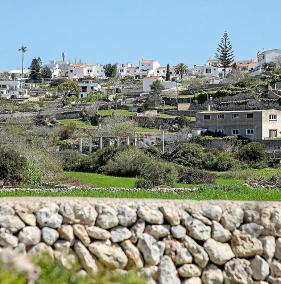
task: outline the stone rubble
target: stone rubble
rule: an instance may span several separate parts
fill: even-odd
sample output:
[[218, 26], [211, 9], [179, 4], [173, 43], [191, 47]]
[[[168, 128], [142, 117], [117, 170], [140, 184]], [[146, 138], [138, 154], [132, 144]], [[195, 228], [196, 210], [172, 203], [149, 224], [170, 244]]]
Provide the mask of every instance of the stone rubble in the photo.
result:
[[38, 257], [46, 253], [58, 260], [60, 264], [68, 269], [75, 265], [79, 271], [93, 275], [97, 272], [100, 265], [110, 269], [115, 269], [124, 273], [130, 269], [138, 269], [139, 273], [148, 283], [173, 284], [246, 284], [281, 283], [281, 208], [276, 204], [269, 204], [265, 206], [229, 203], [222, 205], [212, 202], [190, 208], [186, 206], [173, 206], [173, 202], [169, 205], [149, 206], [144, 200], [141, 205], [95, 204], [93, 200], [83, 204], [65, 201], [49, 202], [42, 202], [38, 204], [22, 204], [18, 201], [0, 205], [0, 254], [5, 249], [9, 249], [11, 255], [17, 254]]

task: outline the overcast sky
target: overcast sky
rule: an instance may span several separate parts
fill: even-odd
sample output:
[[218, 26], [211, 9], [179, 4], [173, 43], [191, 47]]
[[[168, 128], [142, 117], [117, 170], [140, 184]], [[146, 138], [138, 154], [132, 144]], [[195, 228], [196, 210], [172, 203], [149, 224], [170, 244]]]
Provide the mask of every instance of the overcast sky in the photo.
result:
[[219, 41], [224, 31], [228, 31], [235, 51], [236, 59], [248, 59], [255, 58], [258, 50], [273, 48], [281, 48], [281, 0], [139, 0], [24, 0], [3, 0], [1, 4], [0, 29], [0, 70], [6, 70], [20, 68], [20, 55], [17, 49], [23, 44], [29, 48], [26, 57], [26, 66], [30, 66], [31, 58], [40, 56], [45, 63], [51, 59], [60, 59], [62, 50], [66, 52], [66, 58], [73, 62], [81, 60], [88, 63], [138, 63], [139, 59], [158, 59], [162, 65], [183, 62], [190, 66], [203, 63], [209, 58], [214, 56]]

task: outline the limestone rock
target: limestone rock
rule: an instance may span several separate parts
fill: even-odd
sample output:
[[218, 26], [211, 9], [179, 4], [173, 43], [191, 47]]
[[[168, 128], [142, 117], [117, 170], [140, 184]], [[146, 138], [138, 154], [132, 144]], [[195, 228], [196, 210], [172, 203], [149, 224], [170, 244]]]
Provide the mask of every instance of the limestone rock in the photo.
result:
[[223, 274], [222, 272], [216, 265], [210, 264], [204, 270], [201, 277], [202, 281], [203, 284], [223, 284]]
[[108, 206], [97, 206], [98, 216], [95, 224], [103, 229], [109, 229], [114, 227], [118, 225], [119, 223], [119, 221], [117, 217], [117, 212], [112, 208]]
[[270, 207], [262, 209], [261, 216], [261, 224], [265, 229], [266, 232], [271, 235], [281, 237], [281, 208], [273, 207]]
[[277, 259], [281, 260], [281, 238], [278, 238], [275, 243], [276, 246], [275, 247], [274, 255]]
[[72, 206], [67, 203], [63, 203], [60, 205], [59, 212], [63, 217], [63, 218], [64, 223], [71, 224], [79, 222], [77, 221], [75, 217], [73, 206]]
[[181, 221], [182, 225], [186, 227], [187, 229], [188, 227], [189, 225], [190, 227], [191, 222], [192, 224], [193, 219], [191, 215], [185, 211], [182, 211], [181, 217]]
[[42, 242], [40, 242], [34, 246], [29, 250], [28, 254], [35, 258], [39, 258], [43, 256], [49, 256], [52, 260], [54, 257], [54, 253], [51, 247]]
[[186, 264], [188, 264], [192, 263], [192, 256], [189, 251], [186, 248], [180, 247], [178, 248], [177, 248], [172, 258], [176, 266], [180, 266]]
[[76, 218], [80, 220], [82, 224], [86, 225], [91, 226], [95, 225], [96, 220], [98, 215], [94, 207], [90, 206], [75, 206], [74, 210], [75, 216]]
[[31, 245], [35, 245], [39, 243], [41, 239], [41, 232], [39, 228], [35, 226], [27, 226], [21, 230], [19, 234], [19, 242], [24, 243], [24, 244], [29, 246]]
[[18, 245], [18, 238], [10, 233], [10, 231], [4, 228], [1, 228], [0, 231], [0, 246], [7, 248], [8, 247], [17, 247]]
[[138, 247], [144, 258], [146, 265], [155, 265], [159, 264], [162, 254], [163, 256], [164, 251], [164, 247], [162, 243], [158, 242], [151, 236], [145, 233], [144, 233], [140, 239], [139, 239], [137, 247]]
[[205, 241], [211, 237], [211, 228], [200, 221], [196, 219], [193, 219], [192, 223], [187, 227], [189, 235], [196, 240]]
[[68, 241], [72, 243], [74, 240], [74, 236], [73, 229], [71, 225], [62, 225], [58, 230], [60, 238], [64, 240]]
[[271, 273], [274, 275], [272, 276], [281, 277], [281, 262], [277, 260], [273, 259], [271, 263], [270, 262], [270, 267]]
[[234, 254], [231, 249], [229, 245], [230, 244], [222, 243], [218, 242], [213, 239], [208, 239], [204, 244], [204, 248], [208, 254], [210, 259], [214, 264], [221, 265], [225, 264], [228, 261], [233, 258], [234, 258]]
[[194, 264], [184, 264], [184, 265], [179, 268], [178, 267], [178, 272], [181, 277], [186, 278], [195, 277], [199, 277], [201, 274], [202, 273], [201, 268]]
[[0, 227], [4, 228], [8, 230], [13, 233], [17, 233], [20, 230], [25, 227], [25, 225], [21, 219], [17, 216], [11, 215], [0, 215]]
[[137, 213], [139, 217], [145, 221], [150, 224], [160, 225], [164, 223], [164, 219], [163, 215], [158, 209], [154, 209], [150, 207], [142, 206], [138, 209]]
[[198, 212], [194, 212], [193, 214], [192, 212], [192, 216], [195, 220], [196, 219], [200, 221], [206, 225], [207, 225], [211, 226], [212, 224], [212, 223], [208, 218], [204, 216], [200, 213]]
[[138, 240], [142, 235], [145, 229], [145, 222], [141, 219], [139, 219], [134, 225], [131, 229], [132, 237], [131, 239], [133, 243], [136, 243]]
[[119, 220], [119, 223], [121, 226], [128, 227], [132, 225], [137, 221], [137, 217], [136, 210], [131, 208], [132, 207], [126, 206], [122, 206], [118, 208], [117, 212], [118, 212], [117, 216]]
[[7, 205], [0, 205], [0, 216], [11, 216], [15, 215], [15, 211], [11, 206]]
[[212, 226], [212, 238], [216, 240], [217, 241], [222, 242], [226, 242], [230, 240], [231, 239], [231, 235], [230, 231], [227, 230], [223, 228], [223, 226], [219, 223], [215, 221], [213, 221]]
[[194, 262], [202, 268], [206, 267], [207, 264], [209, 260], [208, 254], [207, 253], [202, 246], [198, 245], [193, 239], [186, 235], [183, 241], [183, 242], [185, 246], [192, 255], [194, 259]]
[[198, 277], [191, 277], [193, 278], [189, 278], [182, 281], [182, 284], [200, 284], [202, 283], [200, 278]]
[[[276, 246], [275, 242], [275, 238], [272, 236], [265, 236], [260, 238], [261, 241], [263, 246], [263, 257], [267, 260], [271, 260], [273, 258], [275, 251]], [[278, 258], [277, 255], [276, 257]]]
[[236, 206], [237, 207], [231, 207], [224, 211], [221, 220], [221, 222], [224, 228], [230, 231], [232, 231], [239, 227], [240, 225], [241, 224], [242, 224], [244, 216], [244, 212], [240, 207]]
[[281, 284], [281, 278], [280, 277], [276, 277], [270, 276], [266, 279], [268, 281], [264, 283], [277, 284]]
[[17, 214], [24, 223], [29, 226], [36, 226], [36, 218], [34, 214], [30, 213], [29, 213], [18, 211]]
[[112, 242], [116, 243], [121, 242], [130, 238], [131, 236], [132, 235], [130, 230], [125, 227], [119, 226], [114, 228], [110, 230], [111, 238]]
[[256, 280], [265, 280], [265, 279], [269, 274], [269, 266], [267, 262], [261, 257], [260, 256], [256, 256], [249, 262], [251, 263], [251, 267], [253, 274], [253, 278]]
[[159, 268], [159, 284], [180, 284], [181, 282], [178, 276], [178, 275], [177, 271], [173, 262], [169, 256], [163, 256], [160, 263]]
[[133, 268], [138, 267], [136, 268], [141, 268], [144, 266], [142, 257], [139, 251], [135, 245], [129, 240], [127, 240], [123, 242], [122, 241], [121, 246], [128, 258], [128, 266], [129, 268]]
[[252, 284], [253, 280], [251, 276], [252, 275], [252, 271], [250, 266], [250, 262], [248, 260], [235, 258], [226, 263], [225, 265], [223, 275], [224, 273], [224, 283], [227, 284]]
[[254, 210], [245, 210], [244, 213], [244, 222], [247, 223], [256, 223], [256, 224], [260, 223], [260, 213], [258, 211]]
[[91, 275], [92, 275], [96, 274], [98, 269], [97, 266], [96, 262], [94, 258], [87, 249], [80, 241], [76, 241], [74, 247], [74, 249], [78, 257], [83, 268]]
[[126, 255], [123, 251], [120, 246], [116, 244], [110, 245], [105, 242], [101, 241], [97, 241], [90, 244], [89, 249], [98, 259], [100, 262], [108, 268], [112, 269], [116, 269], [120, 268], [122, 269], [126, 267], [128, 260], [127, 256]]
[[165, 219], [170, 225], [175, 226], [179, 225], [180, 223], [180, 214], [178, 209], [173, 207], [163, 206], [165, 207], [161, 207], [160, 210], [163, 214]]
[[202, 214], [208, 218], [215, 221], [219, 222], [221, 218], [222, 214], [222, 208], [219, 206], [217, 205], [207, 204], [203, 206], [202, 207]]
[[42, 208], [36, 212], [36, 216], [38, 224], [42, 227], [48, 227], [56, 229], [60, 227], [62, 223], [63, 217], [57, 213], [52, 210], [52, 209], [48, 207], [43, 207], [45, 208]]
[[75, 236], [87, 247], [91, 243], [91, 239], [90, 239], [84, 226], [80, 224], [77, 224], [73, 225], [73, 231]]
[[146, 233], [151, 235], [152, 236], [156, 239], [160, 239], [166, 237], [170, 235], [170, 226], [168, 225], [148, 225], [145, 229], [145, 231]]
[[172, 226], [171, 229], [172, 236], [177, 239], [181, 239], [184, 238], [185, 234], [186, 236], [186, 231], [185, 227], [184, 227], [181, 225], [175, 225], [177, 226]]
[[72, 270], [78, 267], [79, 261], [78, 257], [77, 257], [76, 253], [71, 250], [68, 254], [63, 253], [59, 252], [55, 252], [55, 256], [61, 266], [68, 270]]
[[236, 257], [245, 258], [254, 257], [252, 256], [258, 255], [262, 255], [263, 251], [262, 242], [258, 239], [249, 235], [242, 234], [238, 233], [239, 234], [234, 235], [231, 240], [231, 247]]
[[86, 228], [88, 235], [92, 238], [99, 240], [106, 240], [110, 239], [111, 235], [107, 230], [94, 226], [91, 226]]
[[73, 244], [68, 241], [63, 240], [59, 240], [55, 242], [54, 245], [55, 250], [60, 252], [63, 253], [68, 254], [70, 251], [70, 249], [72, 245]]
[[42, 228], [42, 239], [46, 244], [51, 246], [57, 241], [59, 237], [59, 233], [54, 229], [46, 227]]
[[140, 273], [139, 273], [141, 277], [147, 280], [149, 279], [158, 280], [159, 276], [159, 270], [158, 266], [147, 266], [149, 267], [145, 267], [141, 269]]
[[259, 237], [262, 233], [264, 228], [262, 228], [264, 227], [255, 223], [247, 223], [249, 224], [245, 224], [241, 226], [241, 231], [246, 234], [250, 235], [254, 237]]

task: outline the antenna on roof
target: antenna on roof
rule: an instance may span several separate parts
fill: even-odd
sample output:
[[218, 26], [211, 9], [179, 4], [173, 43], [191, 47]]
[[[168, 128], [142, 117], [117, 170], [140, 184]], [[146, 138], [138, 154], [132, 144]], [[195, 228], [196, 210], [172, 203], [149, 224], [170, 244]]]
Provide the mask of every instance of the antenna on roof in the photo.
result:
[[65, 62], [65, 52], [63, 50], [62, 55], [62, 61]]

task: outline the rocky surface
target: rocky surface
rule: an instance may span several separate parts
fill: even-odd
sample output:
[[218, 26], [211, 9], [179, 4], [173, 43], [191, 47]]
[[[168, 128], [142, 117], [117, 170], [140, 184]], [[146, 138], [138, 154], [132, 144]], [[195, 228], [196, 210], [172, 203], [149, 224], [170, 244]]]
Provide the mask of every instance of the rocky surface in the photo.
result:
[[74, 201], [70, 199], [54, 200], [48, 198], [43, 200], [31, 199], [9, 199], [0, 201], [0, 252], [7, 248], [13, 253], [38, 257], [42, 254], [48, 254], [53, 258], [57, 258], [64, 267], [70, 268], [74, 265], [79, 267], [91, 275], [95, 274], [101, 265], [109, 269], [127, 270], [137, 268], [142, 276], [150, 283], [177, 284], [244, 284], [281, 283], [281, 203], [203, 202], [178, 201], [118, 200], [78, 199]]

